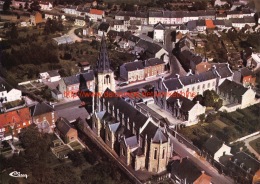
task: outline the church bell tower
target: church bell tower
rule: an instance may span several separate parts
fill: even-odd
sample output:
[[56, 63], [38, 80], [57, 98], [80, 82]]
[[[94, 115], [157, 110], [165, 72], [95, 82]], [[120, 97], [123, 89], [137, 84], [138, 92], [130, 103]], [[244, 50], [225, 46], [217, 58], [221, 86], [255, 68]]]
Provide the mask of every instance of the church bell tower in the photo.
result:
[[110, 67], [110, 62], [107, 50], [107, 47], [105, 37], [103, 33], [99, 55], [97, 62], [96, 71], [96, 81], [97, 87], [96, 92], [101, 95], [102, 93], [103, 95], [104, 91], [108, 88], [113, 91], [115, 91], [115, 85], [114, 72]]

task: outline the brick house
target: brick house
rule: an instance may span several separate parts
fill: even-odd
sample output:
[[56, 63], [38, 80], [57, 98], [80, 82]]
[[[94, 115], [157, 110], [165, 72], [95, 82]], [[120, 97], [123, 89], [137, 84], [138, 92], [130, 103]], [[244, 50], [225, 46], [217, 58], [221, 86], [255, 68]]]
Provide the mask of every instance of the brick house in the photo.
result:
[[156, 58], [153, 58], [149, 59], [145, 61], [144, 62], [144, 66], [145, 66], [144, 70], [144, 74], [145, 78], [150, 77], [151, 77], [162, 74], [163, 72], [164, 74], [165, 68], [165, 62], [160, 59]]
[[[0, 114], [0, 134], [2, 134], [4, 139], [4, 140], [8, 140], [12, 138], [12, 134], [13, 133], [13, 136], [17, 136], [17, 134], [19, 134], [21, 129], [26, 127], [30, 125], [31, 123], [31, 115], [28, 107], [24, 107], [24, 108], [19, 109], [3, 113], [4, 114]], [[10, 129], [13, 132], [11, 133]]]
[[55, 124], [55, 122], [57, 118], [56, 112], [54, 111], [53, 107], [44, 102], [42, 102], [30, 107], [30, 109], [32, 120], [35, 124], [48, 123], [51, 128], [54, 128]]
[[77, 140], [78, 136], [77, 130], [74, 128], [73, 127], [67, 119], [62, 117], [59, 117], [55, 123], [56, 127], [55, 126], [55, 130], [58, 134], [63, 140], [65, 143], [69, 143], [75, 140]]

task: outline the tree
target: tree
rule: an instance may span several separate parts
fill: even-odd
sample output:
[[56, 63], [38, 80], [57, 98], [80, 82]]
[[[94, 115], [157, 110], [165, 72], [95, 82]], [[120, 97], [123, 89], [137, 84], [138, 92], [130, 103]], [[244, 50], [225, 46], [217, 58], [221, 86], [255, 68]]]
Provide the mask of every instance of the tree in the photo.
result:
[[201, 114], [200, 116], [199, 114], [199, 118], [200, 122], [204, 122], [205, 118], [205, 114]]
[[72, 160], [74, 166], [77, 167], [82, 166], [84, 162], [84, 159], [81, 153], [78, 152], [80, 151], [75, 150], [73, 151], [72, 151], [68, 154], [68, 158], [71, 160]]
[[34, 1], [34, 2], [30, 4], [30, 10], [33, 11], [40, 11], [41, 7], [42, 6], [40, 6], [38, 1]]
[[7, 11], [10, 10], [10, 5], [11, 7], [12, 1], [10, 0], [5, 0], [4, 4], [3, 5], [3, 11]]

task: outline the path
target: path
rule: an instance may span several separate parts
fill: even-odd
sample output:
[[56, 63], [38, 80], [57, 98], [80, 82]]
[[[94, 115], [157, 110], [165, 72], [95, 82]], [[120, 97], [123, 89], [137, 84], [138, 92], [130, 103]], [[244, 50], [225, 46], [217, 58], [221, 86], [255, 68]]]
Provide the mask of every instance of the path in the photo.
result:
[[244, 139], [245, 145], [251, 153], [255, 154], [256, 157], [259, 161], [260, 159], [260, 154], [259, 153], [254, 150], [256, 149], [253, 149], [253, 148], [249, 143], [254, 140], [260, 138], [260, 134], [256, 135], [245, 140]]

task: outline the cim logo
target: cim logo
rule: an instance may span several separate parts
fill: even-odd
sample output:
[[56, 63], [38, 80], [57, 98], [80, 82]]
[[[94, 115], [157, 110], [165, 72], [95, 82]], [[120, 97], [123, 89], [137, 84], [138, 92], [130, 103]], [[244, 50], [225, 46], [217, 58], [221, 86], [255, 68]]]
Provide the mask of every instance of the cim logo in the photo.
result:
[[14, 171], [10, 173], [9, 176], [14, 177], [25, 177], [27, 180], [28, 176], [27, 174], [21, 174], [21, 173], [17, 171]]

